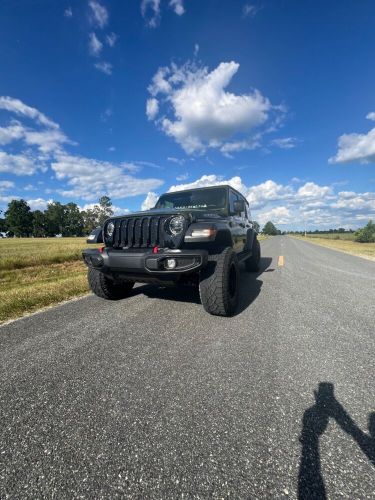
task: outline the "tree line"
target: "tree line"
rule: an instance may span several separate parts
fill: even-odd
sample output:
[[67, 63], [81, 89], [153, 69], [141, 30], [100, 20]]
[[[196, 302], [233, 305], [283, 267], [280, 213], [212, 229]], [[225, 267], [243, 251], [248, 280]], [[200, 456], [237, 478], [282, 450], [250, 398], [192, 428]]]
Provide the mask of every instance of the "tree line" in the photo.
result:
[[85, 210], [80, 210], [79, 206], [75, 203], [69, 203], [65, 204], [55, 201], [48, 203], [46, 210], [32, 210], [25, 200], [12, 200], [4, 214], [4, 218], [0, 218], [0, 232], [8, 233], [8, 236], [25, 237], [49, 237], [58, 235], [67, 236], [83, 236], [89, 234], [94, 228], [102, 225], [107, 218], [113, 215], [112, 202], [108, 196], [104, 196], [99, 199], [99, 203], [92, 208]]

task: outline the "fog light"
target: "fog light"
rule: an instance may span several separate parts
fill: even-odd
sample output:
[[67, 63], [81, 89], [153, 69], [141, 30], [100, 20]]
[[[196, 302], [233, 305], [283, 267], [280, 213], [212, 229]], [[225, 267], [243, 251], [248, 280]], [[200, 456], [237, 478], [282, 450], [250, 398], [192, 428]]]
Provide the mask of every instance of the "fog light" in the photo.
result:
[[165, 267], [168, 269], [174, 269], [176, 267], [177, 263], [175, 259], [167, 259], [165, 262]]

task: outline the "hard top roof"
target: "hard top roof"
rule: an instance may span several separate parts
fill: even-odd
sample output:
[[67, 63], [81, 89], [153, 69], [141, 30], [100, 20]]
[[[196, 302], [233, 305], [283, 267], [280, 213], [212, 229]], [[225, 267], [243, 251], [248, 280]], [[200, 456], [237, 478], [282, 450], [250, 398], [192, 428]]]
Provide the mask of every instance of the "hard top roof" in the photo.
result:
[[206, 190], [208, 189], [223, 188], [230, 189], [243, 198], [247, 204], [249, 204], [244, 195], [237, 190], [231, 186], [227, 184], [217, 184], [219, 185], [203, 187], [195, 188], [190, 188], [178, 190], [170, 192], [164, 193], [160, 196], [162, 196], [166, 194], [180, 193], [188, 191]]

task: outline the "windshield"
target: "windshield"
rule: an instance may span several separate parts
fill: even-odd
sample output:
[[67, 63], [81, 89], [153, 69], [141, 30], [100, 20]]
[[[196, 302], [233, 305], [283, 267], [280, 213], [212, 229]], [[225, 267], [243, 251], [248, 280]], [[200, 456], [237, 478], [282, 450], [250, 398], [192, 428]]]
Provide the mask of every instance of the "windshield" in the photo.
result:
[[215, 189], [209, 188], [211, 189], [203, 189], [163, 194], [158, 201], [155, 208], [161, 209], [165, 208], [186, 209], [205, 209], [216, 210], [225, 208], [226, 204], [226, 188], [219, 188]]

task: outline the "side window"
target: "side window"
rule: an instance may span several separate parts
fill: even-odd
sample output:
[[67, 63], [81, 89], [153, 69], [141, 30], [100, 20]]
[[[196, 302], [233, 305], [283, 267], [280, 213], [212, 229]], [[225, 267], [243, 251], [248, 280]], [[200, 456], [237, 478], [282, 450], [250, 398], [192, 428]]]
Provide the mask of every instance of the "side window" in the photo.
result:
[[234, 208], [234, 202], [237, 201], [238, 201], [238, 196], [234, 192], [230, 190], [229, 193], [229, 203], [230, 215], [236, 215]]

